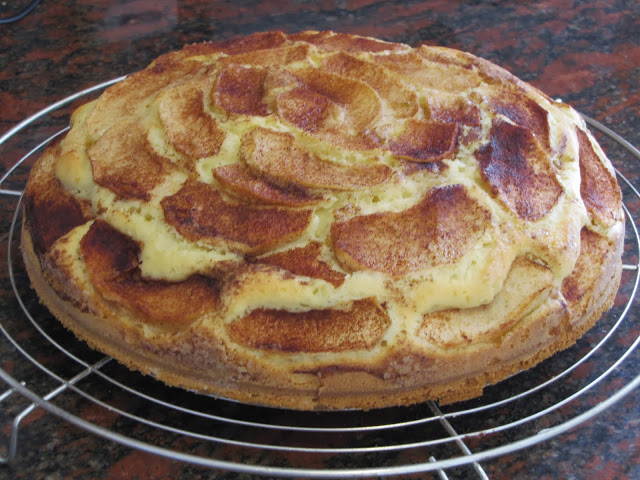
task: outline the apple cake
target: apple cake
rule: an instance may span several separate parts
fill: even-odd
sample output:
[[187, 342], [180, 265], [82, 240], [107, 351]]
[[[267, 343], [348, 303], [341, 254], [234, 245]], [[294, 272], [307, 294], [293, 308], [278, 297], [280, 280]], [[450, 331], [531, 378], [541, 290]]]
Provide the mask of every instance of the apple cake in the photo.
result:
[[169, 384], [247, 403], [297, 409], [368, 409], [435, 400], [446, 403], [480, 396], [484, 387], [532, 366], [576, 342], [612, 304], [620, 282], [624, 224], [620, 190], [611, 164], [577, 112], [484, 59], [448, 48], [406, 45], [340, 33], [308, 31], [294, 34], [267, 32], [229, 41], [195, 44], [162, 56], [75, 111], [66, 137], [49, 146], [33, 168], [26, 189], [21, 248], [31, 283], [45, 307], [78, 337], [124, 364]]

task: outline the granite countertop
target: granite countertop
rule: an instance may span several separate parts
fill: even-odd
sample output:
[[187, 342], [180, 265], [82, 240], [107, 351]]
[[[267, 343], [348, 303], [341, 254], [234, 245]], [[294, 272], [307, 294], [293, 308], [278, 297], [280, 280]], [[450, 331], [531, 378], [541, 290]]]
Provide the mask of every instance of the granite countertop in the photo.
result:
[[[134, 0], [104, 1], [44, 0], [21, 20], [0, 26], [0, 135], [49, 104], [93, 85], [143, 68], [158, 55], [196, 41], [226, 39], [259, 31], [276, 29], [291, 32], [307, 29], [344, 31], [415, 45], [426, 43], [463, 49], [501, 65], [554, 98], [559, 98], [614, 130], [634, 145], [640, 147], [640, 2], [633, 0], [566, 1], [408, 1], [389, 2], [364, 0], [274, 2], [266, 1]], [[132, 449], [91, 434], [38, 407], [20, 423], [17, 455], [9, 466], [0, 466], [0, 478], [26, 479], [189, 478], [254, 478], [248, 474], [211, 470]], [[636, 390], [598, 416], [548, 441], [481, 462], [481, 467], [490, 479], [525, 478], [588, 478], [609, 479], [640, 478], [640, 393]], [[13, 418], [30, 403], [15, 393], [0, 403], [1, 439], [7, 443]], [[28, 137], [6, 143], [0, 150], [0, 172], [4, 172], [32, 147]], [[2, 323], [13, 328], [20, 314], [6, 278], [0, 286]], [[593, 404], [639, 375], [638, 354], [618, 370], [616, 379]], [[0, 367], [17, 376], [21, 360], [12, 347], [0, 343]], [[639, 336], [638, 313], [632, 309], [621, 344], [630, 344]], [[17, 14], [31, 1], [0, 2], [0, 18]], [[89, 409], [83, 415], [90, 421], [110, 425], [119, 421], [112, 412], [94, 413]], [[627, 159], [618, 168], [638, 187], [640, 168]], [[35, 126], [39, 134], [68, 123], [68, 114], [52, 114], [52, 125]], [[10, 221], [16, 197], [2, 198], [4, 226]], [[42, 395], [50, 387], [35, 374], [24, 381]], [[472, 469], [446, 471], [450, 478], [480, 478]], [[587, 377], [594, 362], [587, 362], [580, 372]], [[64, 408], [89, 408], [68, 400]], [[3, 250], [7, 248], [7, 235], [2, 231]], [[403, 478], [431, 478], [426, 473]], [[2, 275], [7, 276], [7, 266], [2, 265]], [[31, 346], [36, 340], [21, 338]], [[621, 292], [616, 303], [625, 303]], [[7, 452], [0, 442], [0, 456]], [[20, 188], [17, 183], [2, 188]], [[637, 199], [631, 207], [640, 208]], [[0, 394], [7, 388], [0, 383]]]

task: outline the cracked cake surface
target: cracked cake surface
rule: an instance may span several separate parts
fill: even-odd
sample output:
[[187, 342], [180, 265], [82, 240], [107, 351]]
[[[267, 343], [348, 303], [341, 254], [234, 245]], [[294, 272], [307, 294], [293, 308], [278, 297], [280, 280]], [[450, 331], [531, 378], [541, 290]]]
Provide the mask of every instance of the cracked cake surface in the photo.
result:
[[266, 32], [230, 41], [195, 44], [164, 55], [74, 112], [66, 138], [49, 146], [32, 170], [26, 190], [22, 250], [32, 284], [44, 304], [77, 336], [125, 364], [170, 384], [250, 403], [301, 409], [375, 408], [434, 400], [449, 402], [480, 396], [484, 386], [528, 368], [578, 340], [611, 305], [619, 284], [624, 226], [620, 192], [611, 164], [574, 109], [553, 100], [496, 65], [467, 53], [440, 47], [410, 46], [342, 33], [309, 31], [293, 34]]

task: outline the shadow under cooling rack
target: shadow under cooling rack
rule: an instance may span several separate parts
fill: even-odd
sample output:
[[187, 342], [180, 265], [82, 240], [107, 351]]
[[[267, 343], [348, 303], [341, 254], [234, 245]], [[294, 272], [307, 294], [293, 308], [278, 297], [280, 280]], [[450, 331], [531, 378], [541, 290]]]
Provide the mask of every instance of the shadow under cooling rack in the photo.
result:
[[[0, 200], [9, 230], [2, 236], [7, 262], [1, 270], [0, 323], [0, 377], [7, 386], [0, 398], [2, 420], [11, 425], [0, 462], [9, 463], [26, 445], [20, 445], [20, 423], [38, 407], [94, 434], [133, 448], [193, 464], [232, 471], [284, 477], [352, 478], [431, 472], [442, 478], [486, 478], [482, 462], [550, 439], [577, 426], [620, 400], [640, 383], [637, 348], [640, 337], [629, 312], [637, 303], [640, 241], [637, 230], [640, 196], [634, 185], [618, 172], [624, 199], [627, 222], [622, 283], [613, 308], [576, 345], [531, 369], [486, 389], [482, 398], [443, 407], [433, 402], [407, 407], [368, 411], [300, 412], [247, 405], [173, 388], [129, 370], [75, 339], [40, 304], [30, 288], [19, 252], [22, 193], [30, 167], [48, 142], [64, 133], [75, 100], [85, 100], [120, 78], [73, 95], [29, 118], [0, 138], [0, 147], [22, 155], [0, 180]], [[587, 122], [608, 140], [621, 162], [640, 160], [640, 152], [604, 126], [588, 118]]]

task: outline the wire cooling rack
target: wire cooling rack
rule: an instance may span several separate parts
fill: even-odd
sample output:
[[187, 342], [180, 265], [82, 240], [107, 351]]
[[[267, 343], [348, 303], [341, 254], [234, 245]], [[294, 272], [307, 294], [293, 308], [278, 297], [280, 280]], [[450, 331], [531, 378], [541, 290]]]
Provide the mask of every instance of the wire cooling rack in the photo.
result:
[[[39, 304], [26, 275], [19, 252], [22, 194], [30, 167], [46, 145], [67, 130], [69, 115], [78, 102], [90, 99], [121, 77], [75, 94], [33, 115], [0, 137], [0, 153], [5, 163], [16, 162], [0, 179], [0, 203], [7, 229], [0, 233], [7, 265], [0, 261], [0, 378], [7, 386], [0, 394], [0, 420], [10, 425], [0, 449], [0, 463], [9, 464], [19, 453], [20, 428], [24, 419], [38, 407], [94, 434], [133, 448], [197, 465], [252, 474], [284, 477], [355, 478], [431, 472], [443, 480], [453, 475], [488, 479], [481, 462], [544, 442], [581, 424], [620, 400], [640, 384], [638, 346], [640, 334], [629, 313], [637, 304], [640, 240], [637, 229], [640, 195], [630, 180], [617, 172], [623, 192], [627, 222], [622, 283], [613, 308], [576, 345], [533, 368], [486, 389], [481, 398], [444, 407], [433, 402], [407, 407], [368, 411], [300, 412], [252, 406], [172, 388], [133, 372], [75, 339]], [[610, 156], [616, 165], [640, 160], [640, 151], [604, 126], [586, 117], [587, 122], [609, 143]], [[17, 157], [9, 160], [3, 153], [8, 151]]]

